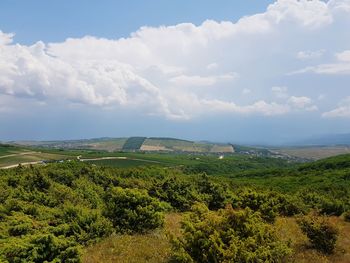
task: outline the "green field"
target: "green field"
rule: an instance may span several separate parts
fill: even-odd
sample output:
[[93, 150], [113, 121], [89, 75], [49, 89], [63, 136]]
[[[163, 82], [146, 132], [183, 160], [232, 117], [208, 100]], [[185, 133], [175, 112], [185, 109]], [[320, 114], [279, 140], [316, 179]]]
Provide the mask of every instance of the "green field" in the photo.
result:
[[93, 164], [99, 166], [109, 167], [126, 168], [134, 167], [147, 166], [155, 166], [153, 165], [162, 166], [169, 166], [169, 164], [156, 161], [144, 160], [140, 159], [134, 160], [136, 159], [108, 159], [106, 160], [87, 161], [87, 163]]
[[7, 155], [11, 155], [25, 152], [29, 150], [25, 150], [25, 149], [9, 145], [1, 144], [0, 145], [0, 157], [7, 156]]
[[70, 159], [75, 159], [77, 155], [71, 152], [67, 151], [63, 152], [64, 151], [47, 150], [28, 147], [23, 147], [0, 145], [0, 168], [19, 164], [43, 161], [52, 161]]

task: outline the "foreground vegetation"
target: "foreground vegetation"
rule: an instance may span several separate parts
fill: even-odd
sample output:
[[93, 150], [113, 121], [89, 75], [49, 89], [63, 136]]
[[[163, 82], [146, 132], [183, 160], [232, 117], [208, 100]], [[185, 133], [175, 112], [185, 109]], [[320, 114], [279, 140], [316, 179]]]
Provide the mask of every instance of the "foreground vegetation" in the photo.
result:
[[[100, 259], [95, 249], [102, 251], [101, 243], [114, 250], [106, 254], [116, 259], [128, 251], [141, 261], [152, 262], [146, 246], [140, 255], [135, 248], [125, 247], [126, 243], [133, 247], [132, 241], [144, 239], [155, 245], [159, 244], [159, 252], [165, 252], [159, 257], [166, 262], [172, 260], [176, 262], [279, 262], [285, 260], [303, 262], [299, 257], [305, 249], [316, 252], [314, 258], [336, 259], [340, 262], [349, 255], [348, 247], [343, 248], [343, 243], [347, 244], [344, 232], [349, 230], [350, 190], [350, 155], [345, 155], [303, 165], [291, 164], [279, 160], [264, 158], [237, 158], [222, 160], [203, 156], [187, 158], [165, 155], [162, 161], [173, 162], [173, 166], [156, 165], [150, 167], [128, 168], [99, 167], [77, 161], [39, 166], [19, 167], [7, 170], [0, 170], [0, 252], [0, 262], [79, 262], [83, 259], [87, 263], [92, 258]], [[171, 224], [172, 218], [181, 218], [182, 223]], [[293, 232], [305, 238], [295, 242]], [[181, 158], [186, 160], [179, 166]], [[104, 262], [110, 261], [105, 257]]]

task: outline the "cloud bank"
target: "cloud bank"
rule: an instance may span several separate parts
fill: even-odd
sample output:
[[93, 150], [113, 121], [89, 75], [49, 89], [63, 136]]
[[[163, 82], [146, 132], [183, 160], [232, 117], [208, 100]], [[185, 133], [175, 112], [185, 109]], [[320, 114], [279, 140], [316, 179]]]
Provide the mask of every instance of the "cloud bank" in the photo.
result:
[[[154, 115], [177, 120], [186, 120], [205, 115], [225, 114], [274, 116], [303, 112], [318, 111], [320, 107], [318, 98], [322, 93], [298, 84], [298, 89], [294, 88], [293, 77], [303, 76], [316, 79], [317, 75], [350, 75], [350, 33], [343, 29], [350, 28], [350, 0], [331, 0], [327, 2], [316, 0], [279, 0], [267, 8], [266, 12], [245, 17], [236, 22], [207, 20], [200, 25], [185, 23], [172, 26], [143, 27], [126, 38], [116, 39], [106, 39], [89, 36], [81, 38], [70, 38], [60, 43], [44, 43], [40, 41], [30, 46], [13, 43], [14, 34], [0, 32], [0, 95], [21, 100], [31, 99], [42, 103], [97, 107], [122, 111], [135, 110], [147, 115]], [[321, 116], [330, 117], [350, 117], [348, 106], [336, 101], [333, 106], [337, 109], [329, 109]], [[10, 108], [12, 104], [3, 99], [0, 106], [2, 110]]]

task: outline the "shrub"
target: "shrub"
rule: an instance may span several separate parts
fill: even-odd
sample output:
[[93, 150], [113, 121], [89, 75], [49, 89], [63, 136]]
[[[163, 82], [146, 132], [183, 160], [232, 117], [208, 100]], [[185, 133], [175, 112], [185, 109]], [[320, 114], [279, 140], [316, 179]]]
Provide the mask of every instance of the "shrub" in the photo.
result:
[[170, 203], [173, 208], [180, 211], [188, 211], [196, 199], [194, 191], [191, 184], [187, 182], [180, 180], [174, 177], [164, 181], [160, 183], [155, 183], [149, 191], [150, 195], [158, 198], [163, 201]]
[[247, 207], [253, 210], [261, 213], [261, 217], [266, 221], [270, 223], [274, 222], [277, 215], [293, 215], [297, 213], [301, 213], [302, 211], [297, 202], [293, 204], [292, 199], [273, 191], [269, 192], [269, 191], [258, 191], [251, 189], [245, 189], [237, 195], [235, 202], [237, 203], [235, 205], [241, 208], [245, 208]]
[[315, 192], [305, 193], [301, 193], [301, 198], [303, 199], [304, 203], [311, 207], [311, 208], [315, 208], [319, 210], [320, 214], [329, 215], [333, 215], [340, 216], [344, 211], [344, 204], [342, 201], [335, 199], [331, 199], [325, 196]]
[[216, 210], [222, 208], [226, 207], [225, 206], [228, 202], [228, 193], [226, 187], [226, 185], [223, 185], [216, 183], [211, 182], [206, 174], [203, 174], [200, 179], [198, 183], [198, 192], [202, 195], [202, 199], [208, 206], [210, 210]]
[[0, 247], [0, 262], [33, 262], [37, 263], [44, 262], [72, 262], [70, 263], [80, 262], [80, 248], [71, 242], [65, 241], [67, 240], [62, 240], [50, 234], [41, 234], [23, 238], [13, 238], [9, 239], [4, 246]]
[[336, 200], [324, 199], [320, 206], [320, 213], [322, 214], [340, 216], [344, 211], [344, 205], [342, 201], [338, 200]]
[[338, 235], [337, 229], [324, 217], [309, 216], [305, 216], [298, 219], [298, 223], [303, 233], [306, 234], [310, 241], [310, 242], [314, 248], [324, 253], [329, 254], [333, 253], [336, 243]]
[[104, 213], [112, 222], [117, 231], [124, 232], [144, 232], [162, 226], [164, 221], [163, 208], [162, 203], [157, 199], [150, 197], [145, 190], [133, 189], [124, 189], [120, 187], [116, 187], [108, 191], [108, 192], [105, 198], [106, 207]]
[[174, 261], [179, 262], [281, 262], [284, 257], [292, 252], [288, 245], [278, 240], [271, 226], [262, 220], [259, 213], [254, 212], [248, 208], [240, 211], [234, 211], [230, 205], [226, 209], [222, 209], [217, 212], [211, 211], [203, 204], [196, 204], [193, 208], [193, 212], [184, 219], [182, 227], [183, 231], [183, 236], [173, 240], [174, 252]]
[[350, 210], [346, 211], [343, 215], [345, 221], [350, 222]]
[[[112, 232], [112, 223], [106, 218], [101, 215], [98, 211], [94, 210], [87, 209], [82, 207], [78, 207], [68, 204], [66, 204], [63, 209], [62, 214], [61, 220], [65, 223], [63, 227], [59, 227], [56, 231], [62, 231], [67, 236], [71, 235], [75, 237], [76, 241], [82, 244], [87, 244], [93, 242], [97, 239], [110, 235]], [[65, 227], [67, 223], [69, 227]]]

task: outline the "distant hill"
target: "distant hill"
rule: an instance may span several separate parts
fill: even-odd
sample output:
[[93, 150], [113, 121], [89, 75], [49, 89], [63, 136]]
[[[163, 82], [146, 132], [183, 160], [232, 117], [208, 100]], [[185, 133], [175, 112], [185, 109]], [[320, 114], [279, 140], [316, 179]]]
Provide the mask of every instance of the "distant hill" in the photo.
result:
[[128, 138], [100, 138], [76, 140], [56, 141], [13, 141], [12, 144], [49, 148], [62, 149], [84, 149], [110, 151], [132, 151], [155, 152], [182, 152], [205, 153], [234, 153], [234, 147], [230, 144], [226, 144], [206, 142], [198, 142], [174, 138], [150, 137], [130, 137]]

